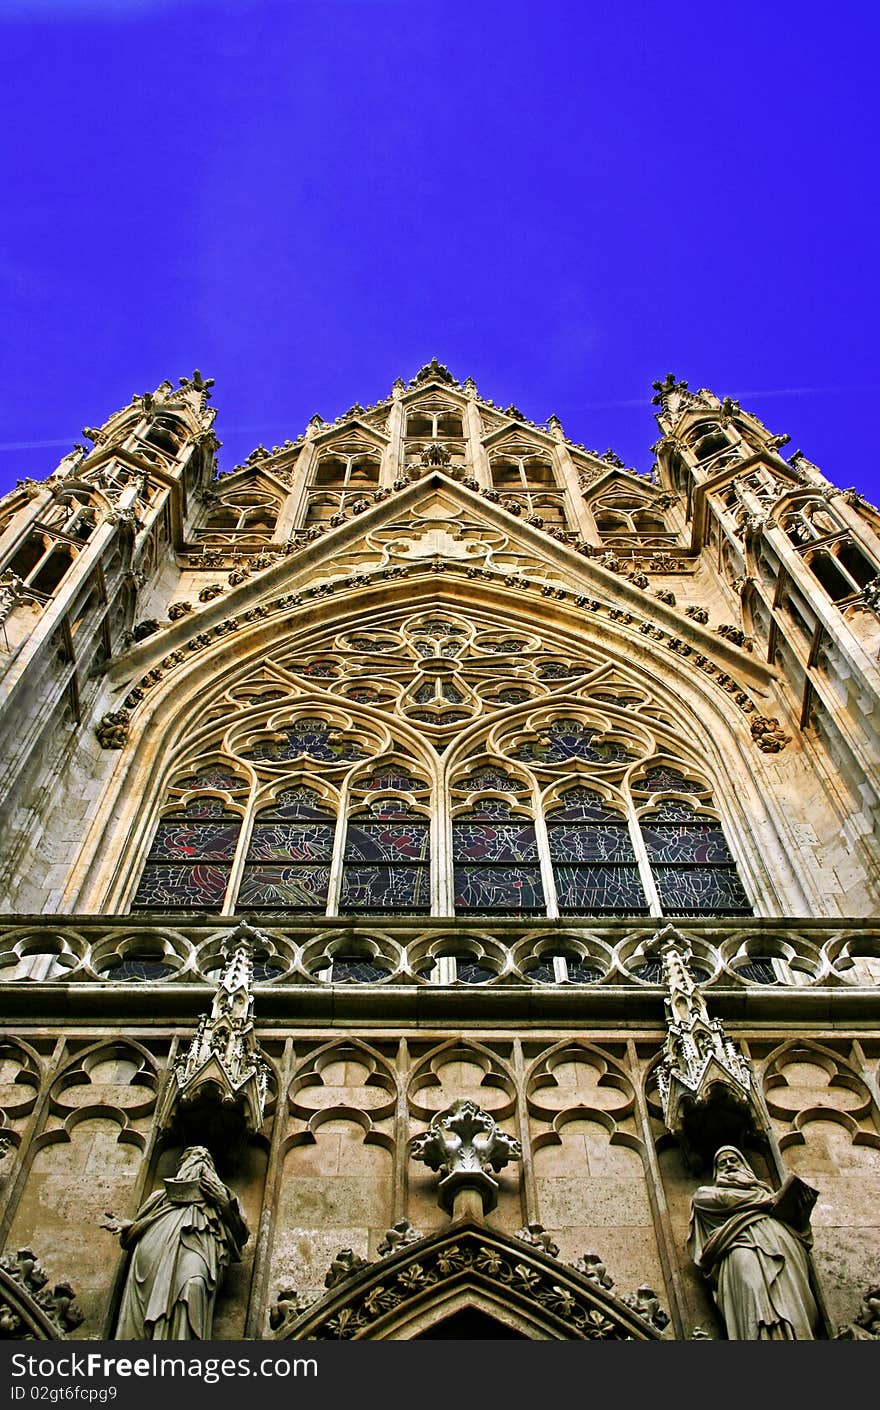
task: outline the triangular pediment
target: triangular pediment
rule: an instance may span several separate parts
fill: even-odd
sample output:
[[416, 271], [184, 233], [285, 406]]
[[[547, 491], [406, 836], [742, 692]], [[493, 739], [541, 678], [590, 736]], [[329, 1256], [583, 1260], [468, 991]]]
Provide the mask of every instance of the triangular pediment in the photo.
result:
[[370, 423], [360, 416], [354, 416], [331, 424], [315, 436], [314, 443], [323, 449], [339, 440], [360, 441], [367, 447], [383, 449], [390, 439], [385, 431]]
[[116, 662], [112, 676], [127, 681], [157, 664], [161, 675], [167, 661], [194, 659], [187, 653], [280, 611], [285, 613], [334, 594], [353, 594], [366, 605], [365, 592], [399, 592], [399, 579], [412, 579], [411, 591], [442, 593], [441, 584], [474, 582], [474, 591], [502, 593], [516, 613], [531, 599], [543, 617], [550, 609], [568, 614], [571, 622], [628, 635], [642, 650], [661, 642], [682, 658], [695, 654], [732, 694], [745, 683], [766, 683], [772, 669], [655, 596], [646, 577], [626, 574], [623, 562], [604, 563], [588, 545], [568, 545], [505, 509], [493, 492], [474, 491], [437, 470], [395, 492], [367, 501], [337, 525], [316, 531], [289, 551], [268, 554], [270, 564], [246, 575], [235, 587], [140, 642]]

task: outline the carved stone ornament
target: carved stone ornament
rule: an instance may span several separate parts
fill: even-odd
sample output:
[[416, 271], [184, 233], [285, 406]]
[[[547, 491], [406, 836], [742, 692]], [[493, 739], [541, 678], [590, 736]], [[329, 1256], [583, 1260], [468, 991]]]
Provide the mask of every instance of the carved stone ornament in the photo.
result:
[[31, 1340], [48, 1340], [63, 1339], [83, 1322], [83, 1315], [71, 1285], [63, 1281], [50, 1290], [48, 1276], [32, 1250], [25, 1248], [0, 1257], [0, 1339]]
[[491, 1311], [493, 1305], [514, 1312], [526, 1335], [533, 1339], [582, 1340], [657, 1340], [659, 1326], [648, 1317], [651, 1289], [643, 1289], [642, 1309], [637, 1308], [638, 1293], [628, 1302], [611, 1294], [605, 1286], [553, 1258], [538, 1247], [489, 1229], [480, 1223], [453, 1225], [412, 1243], [401, 1244], [387, 1256], [342, 1274], [325, 1296], [301, 1312], [298, 1293], [282, 1293], [269, 1319], [277, 1339], [308, 1340], [398, 1339], [415, 1317], [423, 1326], [433, 1304], [437, 1321], [445, 1320], [451, 1306], [478, 1305]]
[[751, 735], [758, 747], [765, 753], [779, 753], [792, 738], [782, 731], [777, 718], [758, 716], [750, 722]]
[[880, 1340], [880, 1286], [868, 1287], [862, 1298], [858, 1312], [851, 1323], [841, 1324], [833, 1339]]
[[325, 1277], [324, 1286], [330, 1290], [369, 1266], [369, 1261], [354, 1253], [351, 1248], [342, 1248], [335, 1256]]
[[95, 733], [102, 749], [112, 749], [116, 750], [124, 748], [128, 740], [130, 731], [130, 720], [128, 710], [122, 709], [105, 713], [95, 729]]
[[227, 941], [227, 962], [219, 981], [210, 1015], [202, 1015], [188, 1049], [174, 1064], [159, 1115], [160, 1126], [182, 1125], [188, 1133], [198, 1133], [203, 1138], [227, 1143], [258, 1131], [263, 1122], [271, 1072], [270, 1065], [260, 1050], [253, 1023], [253, 956], [256, 943], [265, 943], [259, 933], [243, 921]]
[[489, 1170], [498, 1172], [512, 1160], [520, 1160], [522, 1156], [520, 1143], [498, 1127], [493, 1118], [470, 1100], [458, 1100], [449, 1110], [434, 1117], [427, 1131], [413, 1140], [411, 1148], [414, 1158], [441, 1172], [437, 1195], [441, 1207], [451, 1214], [459, 1202], [461, 1212], [475, 1212], [473, 1204], [465, 1200], [457, 1201], [456, 1197], [470, 1191], [479, 1196], [484, 1215], [496, 1207], [499, 1186]]
[[412, 1225], [407, 1218], [401, 1218], [386, 1233], [376, 1249], [380, 1257], [386, 1257], [406, 1245], [417, 1241], [423, 1236]]
[[526, 1225], [516, 1233], [515, 1237], [522, 1241], [542, 1250], [552, 1257], [559, 1256], [559, 1247], [540, 1223], [535, 1222]]
[[686, 1162], [693, 1171], [703, 1168], [721, 1142], [732, 1139], [761, 1142], [760, 1125], [753, 1102], [752, 1076], [749, 1064], [726, 1034], [719, 1019], [710, 1019], [703, 995], [693, 978], [689, 966], [692, 950], [686, 937], [669, 924], [646, 947], [645, 953], [661, 956], [666, 990], [665, 1009], [667, 1034], [663, 1054], [656, 1073], [665, 1124], [677, 1136]]
[[101, 1225], [119, 1235], [122, 1247], [131, 1252], [115, 1335], [115, 1340], [211, 1340], [215, 1301], [224, 1269], [230, 1262], [239, 1261], [249, 1233], [236, 1195], [220, 1180], [208, 1148], [194, 1144], [183, 1151], [175, 1176], [166, 1178], [141, 1207], [132, 1221], [108, 1213]]
[[421, 451], [421, 465], [427, 468], [443, 468], [449, 465], [451, 458], [451, 453], [446, 447], [437, 442], [432, 442]]

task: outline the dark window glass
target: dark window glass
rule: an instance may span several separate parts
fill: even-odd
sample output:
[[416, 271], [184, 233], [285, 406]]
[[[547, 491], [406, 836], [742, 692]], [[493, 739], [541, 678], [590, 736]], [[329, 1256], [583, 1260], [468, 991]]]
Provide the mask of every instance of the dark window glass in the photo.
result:
[[430, 910], [430, 826], [426, 817], [411, 814], [396, 801], [385, 799], [376, 804], [368, 815], [349, 819], [346, 837], [340, 905], [340, 911], [393, 911], [424, 912]]
[[103, 977], [114, 982], [125, 981], [147, 982], [163, 979], [175, 972], [173, 966], [154, 957], [147, 956], [141, 957], [129, 956], [106, 970]]
[[691, 808], [680, 802], [667, 801], [653, 813], [641, 818], [642, 832], [664, 913], [672, 915], [729, 914], [751, 914], [752, 910], [720, 827], [713, 821], [695, 816]]
[[279, 909], [297, 911], [324, 911], [326, 907], [336, 819], [322, 807], [319, 795], [305, 786], [284, 790], [271, 805], [260, 812], [255, 820], [237, 901], [237, 909]]
[[221, 910], [242, 821], [237, 815], [225, 812], [221, 800], [207, 797], [192, 799], [184, 809], [165, 816], [159, 823], [133, 903], [133, 909], [176, 909]]
[[581, 914], [646, 913], [647, 905], [626, 820], [622, 814], [606, 805], [598, 794], [586, 788], [575, 788], [565, 793], [560, 801], [562, 805], [548, 816], [547, 828], [560, 912]]
[[534, 824], [527, 819], [515, 816], [504, 800], [489, 799], [482, 802], [477, 809], [453, 822], [454, 884], [456, 909], [470, 911], [530, 912], [544, 909], [544, 899]]

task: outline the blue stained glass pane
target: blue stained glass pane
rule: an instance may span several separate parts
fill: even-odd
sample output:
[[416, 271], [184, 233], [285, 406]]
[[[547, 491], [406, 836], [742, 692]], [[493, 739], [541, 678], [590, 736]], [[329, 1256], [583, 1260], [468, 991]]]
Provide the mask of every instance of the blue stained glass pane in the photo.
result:
[[289, 761], [305, 755], [329, 763], [345, 762], [366, 758], [366, 753], [355, 742], [340, 735], [322, 720], [314, 718], [304, 718], [296, 721], [281, 733], [281, 738], [260, 740], [242, 756], [257, 761], [273, 763]]
[[259, 821], [254, 826], [247, 861], [329, 861], [332, 856], [335, 827], [331, 824], [300, 822], [268, 823]]
[[651, 820], [642, 818], [642, 831], [649, 858], [653, 861], [673, 863], [686, 862], [695, 865], [730, 864], [732, 859], [722, 831], [711, 822], [653, 826]]
[[210, 818], [240, 821], [237, 814], [227, 812], [224, 802], [220, 799], [212, 797], [196, 797], [189, 799], [184, 808], [169, 816], [176, 818]]
[[481, 966], [477, 961], [459, 958], [456, 964], [456, 977], [459, 982], [471, 984], [482, 984], [495, 977], [494, 972]]
[[701, 914], [710, 913], [733, 914], [751, 914], [751, 907], [734, 868], [711, 867], [667, 866], [658, 865], [652, 868], [664, 911], [669, 914]]
[[534, 826], [523, 822], [458, 822], [453, 825], [453, 847], [456, 860], [478, 862], [529, 862], [538, 860], [537, 845]]
[[192, 820], [183, 817], [160, 821], [148, 858], [148, 862], [177, 861], [189, 862], [231, 859], [234, 855], [240, 829], [240, 819], [226, 823], [210, 821]]
[[388, 973], [387, 969], [363, 957], [334, 955], [332, 960], [331, 981], [336, 984], [371, 983], [380, 982]]
[[165, 978], [174, 973], [174, 967], [158, 959], [129, 957], [104, 971], [102, 977], [113, 982], [128, 981], [148, 982]]
[[653, 822], [693, 822], [698, 821], [697, 817], [691, 804], [682, 800], [667, 799], [662, 801], [654, 808], [650, 814], [642, 814], [642, 820], [649, 828]]
[[402, 861], [406, 862], [427, 861], [429, 854], [429, 824], [425, 821], [415, 822], [404, 817], [392, 816], [382, 822], [365, 823], [350, 821], [346, 835], [345, 861]]
[[518, 912], [544, 910], [543, 890], [539, 867], [491, 867], [455, 866], [454, 871], [456, 909], [484, 911]]
[[570, 866], [561, 865], [554, 868], [559, 909], [590, 914], [605, 913], [646, 913], [647, 905], [637, 866], [592, 866], [588, 865]]
[[554, 822], [547, 827], [551, 858], [560, 861], [635, 861], [635, 856], [629, 832], [625, 824], [562, 824]]
[[603, 763], [620, 762], [633, 757], [619, 742], [596, 740], [596, 731], [584, 726], [578, 719], [555, 720], [540, 737], [521, 746], [514, 757], [520, 759], [547, 764], [559, 764], [574, 759]]
[[580, 961], [567, 959], [567, 975], [569, 982], [581, 984], [593, 983], [600, 979], [602, 972], [599, 968]]
[[771, 959], [752, 957], [747, 964], [738, 965], [735, 969], [737, 973], [755, 982], [768, 985], [779, 984], [780, 980], [775, 970]]
[[340, 910], [427, 910], [430, 906], [429, 868], [422, 866], [387, 866], [357, 867], [346, 865], [343, 876]]
[[281, 908], [294, 910], [325, 911], [330, 867], [306, 865], [285, 866], [281, 865], [247, 865], [245, 869], [238, 895], [237, 908]]
[[556, 982], [556, 977], [554, 965], [552, 959], [542, 962], [526, 970], [527, 976], [530, 980], [546, 983]]
[[160, 863], [148, 863], [145, 867], [133, 904], [134, 909], [167, 909], [190, 908], [217, 910], [221, 909], [230, 871], [230, 867], [222, 867], [205, 864], [179, 865]]

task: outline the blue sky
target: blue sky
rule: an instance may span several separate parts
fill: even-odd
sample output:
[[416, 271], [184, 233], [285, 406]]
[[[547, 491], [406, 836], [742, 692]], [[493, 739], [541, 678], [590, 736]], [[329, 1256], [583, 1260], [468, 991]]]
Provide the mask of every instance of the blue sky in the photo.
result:
[[3, 0], [0, 23], [4, 68], [0, 274], [5, 332], [0, 370], [0, 489], [49, 473], [86, 424], [97, 424], [136, 393], [197, 368], [215, 378], [221, 467], [228, 470], [254, 446], [296, 436], [315, 411], [331, 420], [355, 400], [372, 403], [434, 355], [488, 396], [539, 421], [556, 412], [570, 437], [647, 470], [654, 438], [650, 383], [668, 371], [741, 400], [839, 482], [880, 501], [880, 371], [876, 202], [878, 130], [875, 7], [796, 4], [591, 3], [572, 0], [459, 4], [412, 0]]

